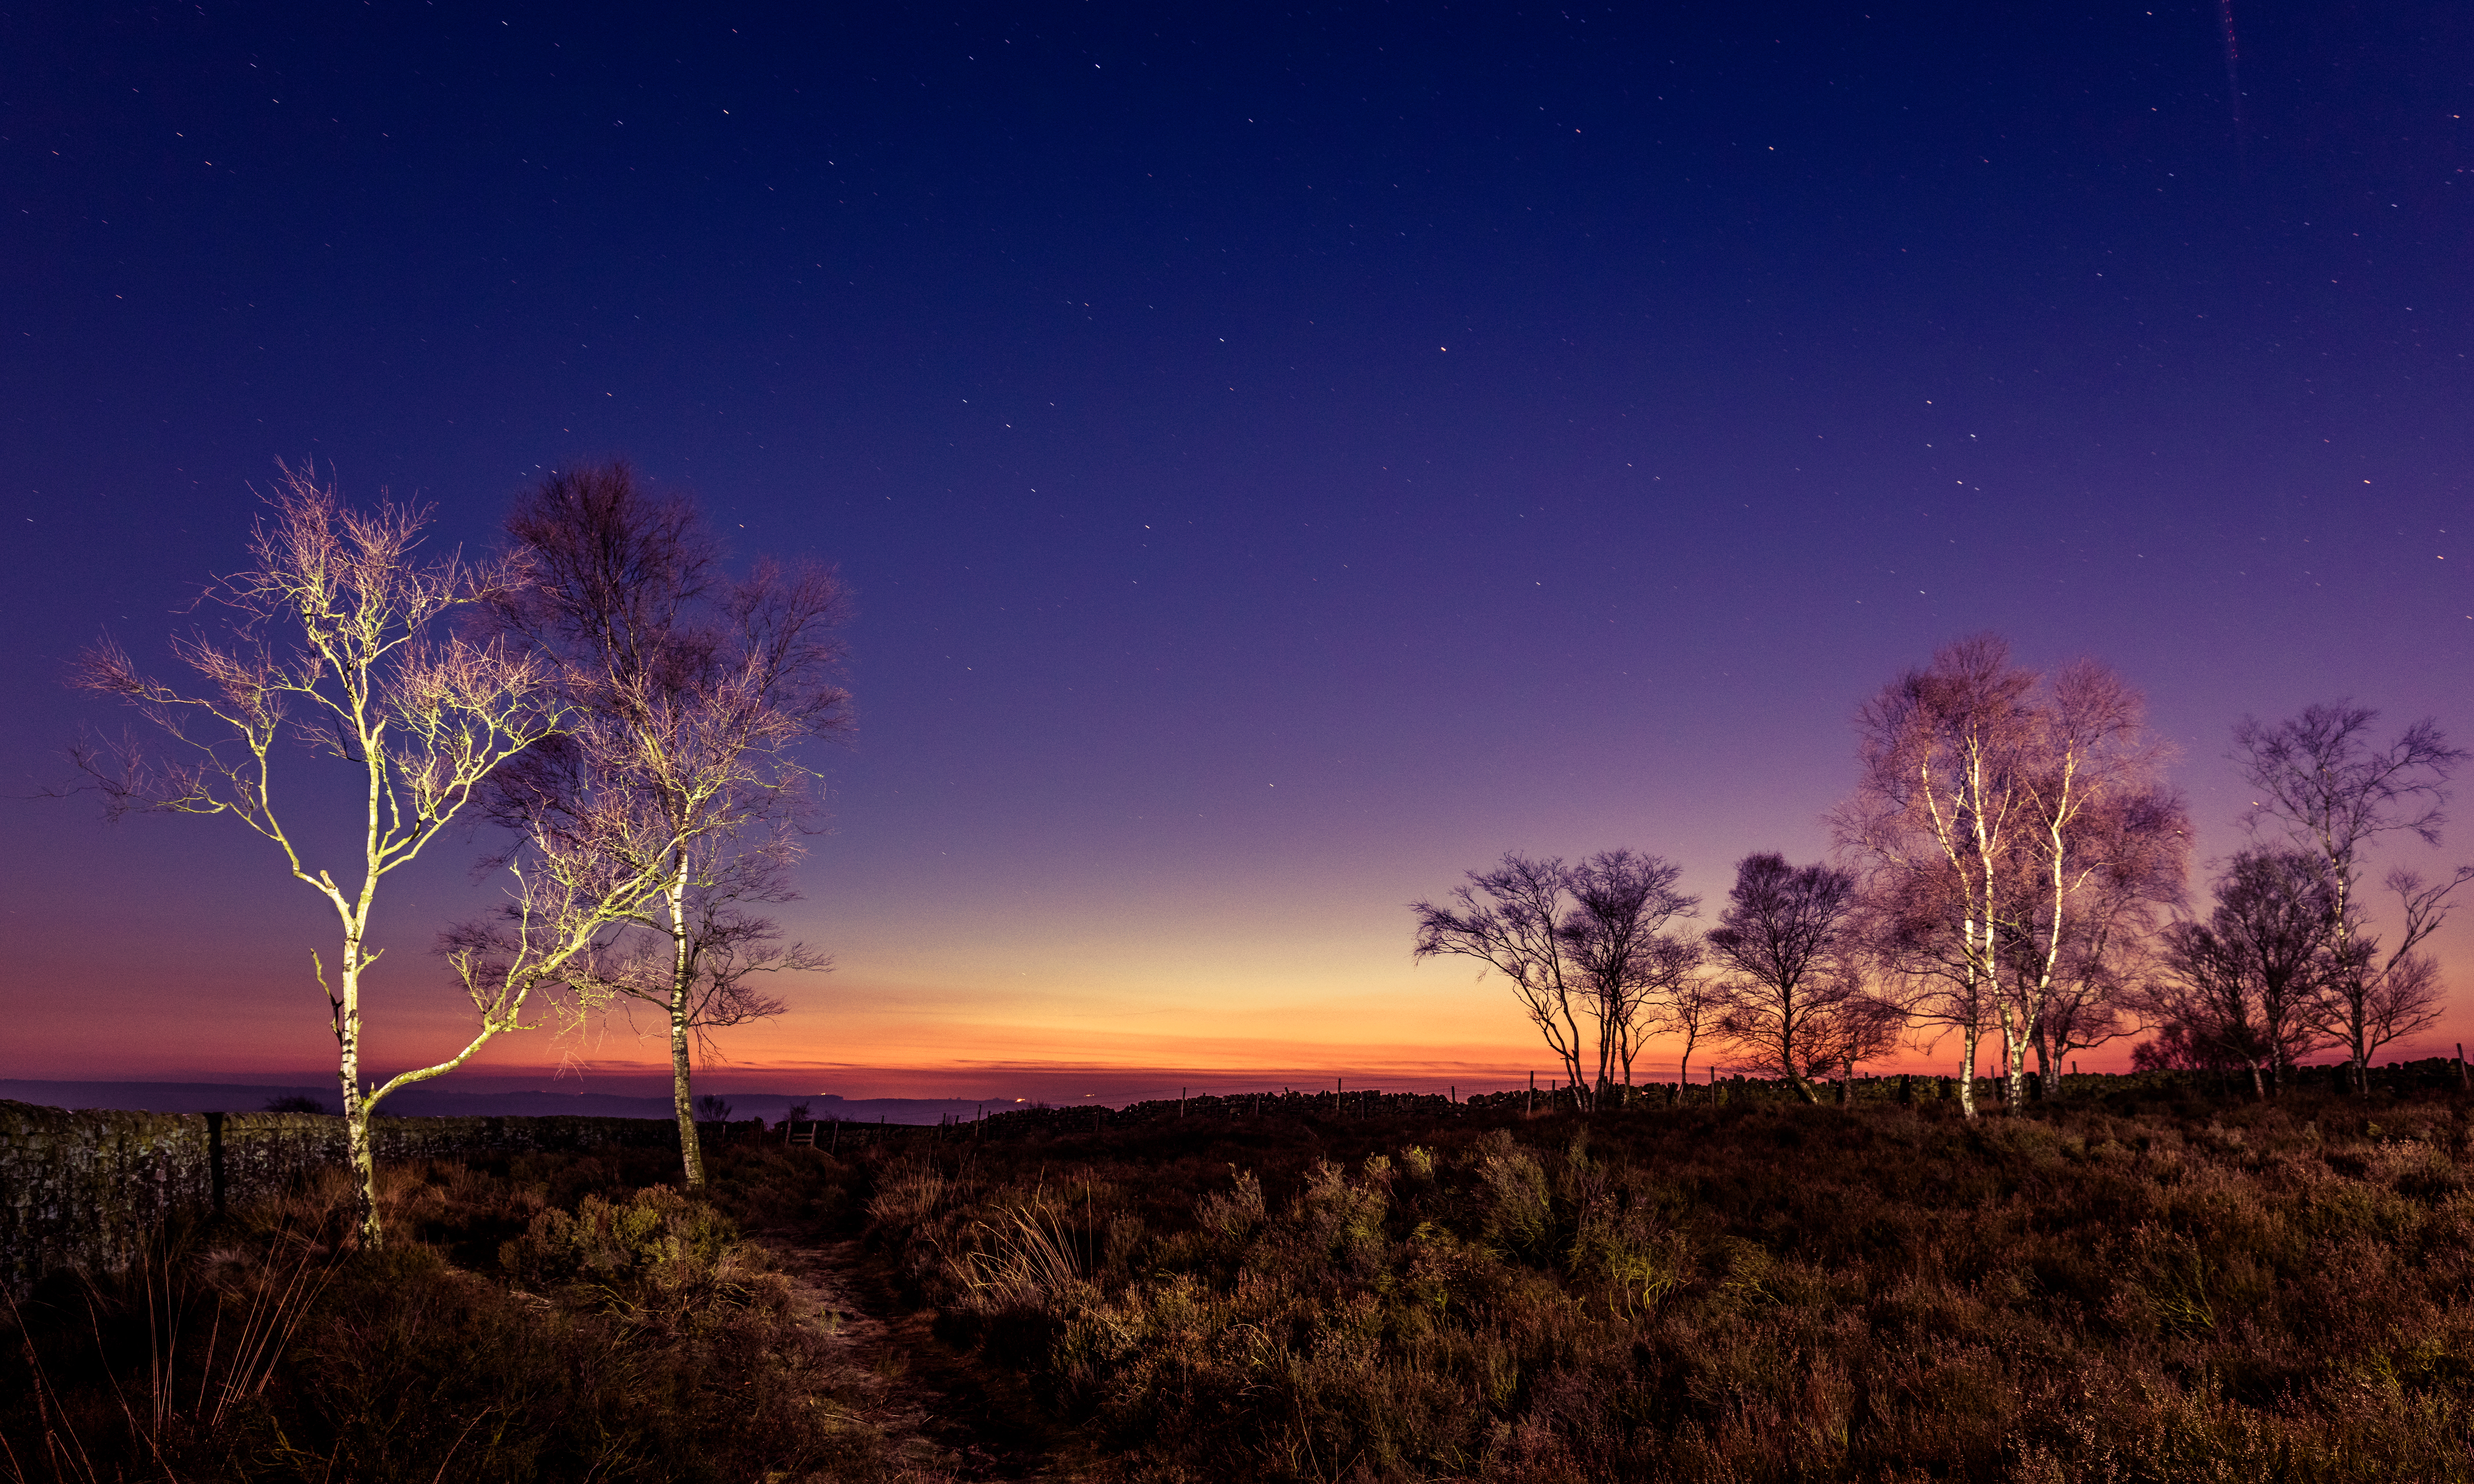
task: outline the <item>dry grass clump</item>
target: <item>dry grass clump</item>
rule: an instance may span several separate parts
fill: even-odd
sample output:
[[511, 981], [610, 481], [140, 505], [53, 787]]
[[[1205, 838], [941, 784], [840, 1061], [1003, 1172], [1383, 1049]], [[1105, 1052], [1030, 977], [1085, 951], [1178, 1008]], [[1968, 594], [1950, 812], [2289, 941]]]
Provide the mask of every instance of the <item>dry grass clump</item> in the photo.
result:
[[999, 1145], [887, 1159], [877, 1170], [871, 1231], [956, 1342], [1031, 1375], [1053, 1405], [1102, 1429], [1131, 1477], [1173, 1479], [2385, 1479], [2474, 1477], [2474, 1213], [2462, 1107], [2297, 1101], [2173, 1116], [2056, 1106], [1967, 1126], [1932, 1109], [1755, 1106], [1629, 1113], [1603, 1121], [1441, 1119], [1276, 1130], [1186, 1124], [1067, 1150]]

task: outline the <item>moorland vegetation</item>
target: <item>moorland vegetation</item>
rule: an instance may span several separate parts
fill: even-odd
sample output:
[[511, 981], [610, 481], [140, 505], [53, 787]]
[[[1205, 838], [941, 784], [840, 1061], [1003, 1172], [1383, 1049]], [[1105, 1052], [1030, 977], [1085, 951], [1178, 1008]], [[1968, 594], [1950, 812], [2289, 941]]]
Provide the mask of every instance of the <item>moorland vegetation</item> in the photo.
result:
[[[228, 1228], [193, 1232], [123, 1279], [57, 1283], [27, 1305], [0, 1384], [9, 1466], [18, 1479], [910, 1478], [1047, 1476], [1122, 1480], [2369, 1479], [2474, 1478], [2474, 1193], [2468, 1193], [2469, 1101], [2448, 1065], [2360, 1092], [2303, 1085], [2260, 1101], [2240, 1082], [2188, 1073], [2068, 1080], [2064, 1095], [1972, 1120], [1928, 1090], [1827, 1107], [1749, 1083], [1587, 1111], [1412, 1100], [1196, 1100], [1087, 1122], [1065, 1111], [1005, 1115], [979, 1126], [855, 1133], [830, 1153], [764, 1137], [721, 1144], [704, 1200], [654, 1182], [674, 1173], [639, 1155], [388, 1170], [382, 1184], [399, 1241], [357, 1249], [342, 1184]], [[971, 1378], [978, 1420], [905, 1440], [876, 1405], [893, 1359], [861, 1370], [791, 1301], [781, 1252], [840, 1238], [893, 1309], [928, 1315], [915, 1360]]]

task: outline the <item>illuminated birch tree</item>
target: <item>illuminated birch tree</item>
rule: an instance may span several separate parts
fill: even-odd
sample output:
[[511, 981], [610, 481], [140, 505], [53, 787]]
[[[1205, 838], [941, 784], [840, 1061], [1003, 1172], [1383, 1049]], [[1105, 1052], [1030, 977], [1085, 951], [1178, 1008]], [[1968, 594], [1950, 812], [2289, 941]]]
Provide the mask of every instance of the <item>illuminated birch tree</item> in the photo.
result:
[[[329, 904], [341, 933], [334, 962], [311, 955], [329, 1010], [350, 1160], [358, 1180], [362, 1239], [381, 1241], [369, 1119], [389, 1094], [457, 1068], [496, 1037], [530, 1027], [528, 1007], [610, 924], [610, 902], [646, 885], [583, 861], [529, 879], [516, 908], [526, 926], [527, 952], [463, 974], [480, 1023], [455, 1054], [372, 1085], [363, 1078], [366, 982], [381, 952], [370, 943], [380, 882], [411, 865], [473, 802], [494, 772], [558, 732], [564, 710], [547, 665], [505, 644], [439, 634], [442, 620], [505, 587], [509, 571], [419, 553], [427, 513], [384, 500], [373, 511], [349, 507], [308, 468], [283, 467], [249, 543], [255, 568], [214, 580], [206, 596], [230, 615], [222, 634], [175, 636], [173, 653], [206, 682], [193, 694], [142, 675], [120, 646], [107, 639], [83, 655], [74, 683], [128, 702], [169, 738], [168, 748], [82, 746], [75, 754], [116, 814], [138, 810], [230, 816], [275, 846], [290, 875]], [[360, 826], [343, 861], [315, 840], [317, 807], [287, 788], [294, 747], [354, 770]]]
[[[2025, 1096], [2026, 1057], [2044, 1037], [2047, 1011], [2069, 988], [2075, 948], [2121, 925], [2123, 881], [2177, 898], [2176, 872], [2123, 869], [2125, 857], [2178, 859], [2160, 846], [2188, 836], [2181, 803], [2157, 778], [2165, 750], [2147, 729], [2140, 695], [2103, 666], [2082, 660], [2049, 679], [2011, 662], [2005, 642], [1988, 634], [1945, 646], [1930, 665], [1893, 682], [1859, 712], [1861, 772], [1856, 796], [1833, 816], [1839, 846], [1864, 867], [1888, 961], [1926, 989], [1920, 1017], [1958, 1030], [1971, 1079], [1984, 1033], [1999, 1031], [2006, 1089], [2014, 1104]], [[1962, 1104], [1973, 1117], [1972, 1088]]]
[[1921, 1017], [1958, 1032], [1962, 1048], [1961, 1105], [1966, 1117], [1975, 1117], [1973, 1087], [1981, 1038], [1998, 1016], [2001, 939], [1998, 922], [2028, 825], [2020, 792], [2035, 675], [2010, 664], [2006, 643], [1990, 634], [1945, 645], [1928, 668], [1910, 671], [1864, 705], [1858, 716], [1861, 770], [1856, 793], [1833, 819], [1839, 845], [1861, 862], [1880, 927], [1879, 946], [1895, 970], [1926, 990], [1918, 1001]]
[[2078, 901], [2076, 929], [2067, 935], [2050, 978], [2034, 1038], [2039, 1072], [2047, 1096], [2058, 1095], [2060, 1072], [2074, 1051], [2094, 1048], [2140, 1029], [2145, 988], [2158, 978], [2161, 914], [2182, 902], [2191, 842], [2181, 800], [2165, 790], [2151, 789], [2107, 802], [2094, 816], [2083, 852], [2094, 865]]
[[2018, 894], [1998, 915], [2002, 969], [1996, 1001], [2009, 1094], [2014, 1103], [2024, 1095], [2028, 1052], [2037, 1050], [2046, 1089], [2052, 1090], [2056, 1011], [2065, 1031], [2087, 1026], [2088, 992], [2104, 981], [2104, 954], [2127, 954], [2137, 934], [2153, 925], [2154, 909], [2182, 902], [2191, 827], [2184, 802], [2160, 778], [2167, 747], [2146, 727], [2144, 698], [2119, 676], [2093, 661], [2079, 661], [2040, 683], [2031, 707], [2020, 793], [2025, 827]]

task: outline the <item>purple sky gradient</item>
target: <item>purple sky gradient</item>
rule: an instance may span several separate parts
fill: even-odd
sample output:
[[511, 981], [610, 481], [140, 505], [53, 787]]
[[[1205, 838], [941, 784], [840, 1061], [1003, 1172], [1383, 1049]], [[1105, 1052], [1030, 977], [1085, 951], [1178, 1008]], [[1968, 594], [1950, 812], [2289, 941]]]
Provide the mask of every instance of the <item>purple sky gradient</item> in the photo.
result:
[[[2094, 654], [2147, 689], [2212, 858], [2237, 846], [2231, 724], [2344, 696], [2474, 743], [2469, 269], [2474, 244], [2469, 20], [2446, 6], [2243, 9], [2240, 137], [2214, 8], [2122, 6], [2037, 18], [1953, 6], [1868, 17], [1813, 8], [1180, 16], [1152, 9], [670, 14], [383, 4], [360, 10], [54, 8], [0, 21], [15, 69], [0, 101], [0, 487], [10, 491], [0, 741], [19, 794], [59, 778], [77, 726], [125, 720], [60, 684], [74, 651], [107, 630], [157, 663], [188, 592], [232, 564], [274, 458], [314, 456], [352, 492], [435, 501], [442, 542], [485, 546], [511, 495], [544, 467], [615, 453], [700, 494], [740, 551], [822, 555], [855, 586], [856, 746], [827, 760], [836, 832], [816, 842], [785, 922], [839, 958], [785, 1020], [732, 1042], [740, 1068], [813, 1068], [855, 1095], [1089, 1065], [1147, 1089], [1177, 1069], [1433, 1083], [1546, 1065], [1506, 992], [1450, 962], [1412, 967], [1405, 907], [1510, 849], [1572, 856], [1619, 844], [1672, 855], [1713, 899], [1747, 851], [1824, 852], [1820, 817], [1852, 784], [1855, 706], [1949, 637], [1992, 628], [2037, 664]], [[99, 821], [90, 802], [7, 802], [11, 1023], [0, 1076], [184, 1076], [315, 1067], [331, 1055], [307, 954], [333, 938], [317, 903], [230, 821]], [[442, 1047], [462, 1022], [428, 943], [484, 898], [460, 838], [384, 895], [372, 1043], [382, 1062]], [[608, 1068], [659, 1056], [621, 1028], [578, 1053]], [[491, 1054], [502, 1069], [556, 1063], [539, 1037]], [[2462, 922], [2440, 941], [2455, 984], [2474, 969]], [[2474, 857], [2468, 830], [2398, 860]], [[2462, 1008], [2416, 1053], [2474, 1031]]]

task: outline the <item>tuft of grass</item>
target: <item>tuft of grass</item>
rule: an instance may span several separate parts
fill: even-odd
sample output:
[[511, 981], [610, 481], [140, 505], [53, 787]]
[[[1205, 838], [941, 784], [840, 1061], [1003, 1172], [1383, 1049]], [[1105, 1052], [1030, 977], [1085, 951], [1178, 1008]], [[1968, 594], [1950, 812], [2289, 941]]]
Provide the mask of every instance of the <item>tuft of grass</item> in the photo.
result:
[[972, 1227], [973, 1247], [958, 1258], [957, 1274], [978, 1306], [997, 1310], [1059, 1303], [1083, 1281], [1085, 1263], [1076, 1250], [1076, 1239], [1061, 1214], [1043, 1201], [1028, 1207], [1002, 1211], [991, 1220], [978, 1222]]

